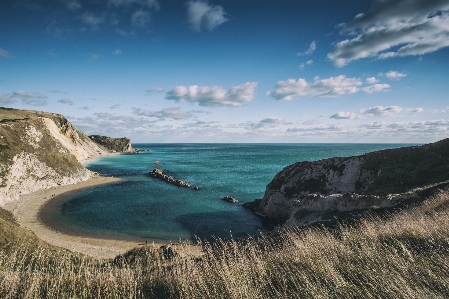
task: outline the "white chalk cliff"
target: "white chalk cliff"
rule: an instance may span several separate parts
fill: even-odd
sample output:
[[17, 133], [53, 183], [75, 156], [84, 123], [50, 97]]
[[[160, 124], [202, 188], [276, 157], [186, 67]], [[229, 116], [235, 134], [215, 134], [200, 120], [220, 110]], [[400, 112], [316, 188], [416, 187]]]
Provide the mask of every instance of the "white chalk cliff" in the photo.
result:
[[62, 115], [35, 111], [0, 108], [0, 205], [3, 206], [7, 202], [15, 200], [21, 195], [54, 186], [72, 184], [89, 179], [94, 174], [82, 166], [87, 160], [109, 153], [108, 150], [98, 145], [75, 127]]

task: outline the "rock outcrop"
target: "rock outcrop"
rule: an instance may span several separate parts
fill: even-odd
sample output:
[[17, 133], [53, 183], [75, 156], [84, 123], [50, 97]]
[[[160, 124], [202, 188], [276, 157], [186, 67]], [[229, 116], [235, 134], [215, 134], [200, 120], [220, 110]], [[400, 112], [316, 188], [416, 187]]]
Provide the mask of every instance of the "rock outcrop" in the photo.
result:
[[267, 186], [264, 196], [254, 209], [257, 214], [284, 222], [288, 225], [303, 225], [321, 221], [332, 220], [348, 213], [362, 213], [370, 209], [385, 208], [393, 207], [418, 197], [417, 190], [440, 183], [449, 181], [449, 138], [432, 144], [372, 152], [361, 156], [332, 158], [313, 162], [298, 162], [285, 168], [275, 176]]
[[130, 139], [126, 138], [113, 138], [105, 136], [95, 135], [90, 135], [89, 138], [96, 143], [113, 152], [125, 153], [129, 153], [134, 152], [133, 148], [132, 147]]
[[87, 180], [94, 174], [81, 165], [88, 160], [110, 152], [99, 146], [76, 128], [64, 117], [58, 114], [35, 111], [4, 108], [0, 108], [0, 206], [9, 201], [16, 200], [21, 194], [27, 194], [40, 189], [49, 188], [53, 186], [71, 184]]
[[156, 168], [149, 172], [149, 176], [160, 179], [167, 182], [177, 186], [190, 188], [190, 184], [184, 181], [175, 179], [172, 177], [164, 174], [162, 170], [160, 168]]
[[238, 201], [238, 200], [230, 196], [226, 196], [222, 198], [222, 200], [232, 203], [237, 203]]

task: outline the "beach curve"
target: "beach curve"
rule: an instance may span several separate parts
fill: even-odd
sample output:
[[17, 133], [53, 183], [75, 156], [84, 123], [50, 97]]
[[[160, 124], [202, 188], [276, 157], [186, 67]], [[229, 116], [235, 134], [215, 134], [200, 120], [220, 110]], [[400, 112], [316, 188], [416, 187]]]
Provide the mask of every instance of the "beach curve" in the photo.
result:
[[37, 191], [32, 193], [20, 196], [19, 200], [6, 203], [3, 208], [13, 213], [20, 225], [29, 229], [35, 233], [37, 237], [50, 244], [94, 257], [100, 259], [109, 259], [117, 256], [142, 244], [136, 241], [96, 238], [80, 236], [70, 235], [54, 230], [43, 223], [39, 216], [39, 213], [43, 206], [51, 199], [66, 193], [100, 185], [118, 183], [123, 179], [112, 177], [94, 176], [88, 180], [74, 184], [54, 187]]

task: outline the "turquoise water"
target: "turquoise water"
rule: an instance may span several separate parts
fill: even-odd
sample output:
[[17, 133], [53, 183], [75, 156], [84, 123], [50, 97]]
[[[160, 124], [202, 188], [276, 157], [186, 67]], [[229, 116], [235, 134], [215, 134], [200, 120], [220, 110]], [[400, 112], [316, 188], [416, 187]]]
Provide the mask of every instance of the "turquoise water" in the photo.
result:
[[[134, 144], [133, 146], [149, 152], [134, 154], [125, 154], [101, 158], [90, 163], [86, 167], [101, 174], [126, 179], [121, 183], [91, 188], [74, 193], [61, 200], [54, 207], [64, 225], [79, 233], [88, 232], [111, 237], [144, 240], [166, 241], [193, 240], [197, 237], [204, 238], [212, 236], [221, 237], [244, 237], [248, 235], [257, 235], [259, 230], [264, 228], [259, 218], [241, 206], [241, 203], [262, 198], [267, 184], [284, 167], [299, 161], [312, 161], [330, 157], [359, 155], [370, 151], [406, 146], [402, 144]], [[157, 167], [170, 171], [169, 175], [201, 188], [199, 191], [178, 187], [148, 176], [148, 172]], [[220, 199], [227, 195], [237, 198], [240, 202], [234, 205]], [[160, 165], [155, 165], [154, 161], [160, 161]]]

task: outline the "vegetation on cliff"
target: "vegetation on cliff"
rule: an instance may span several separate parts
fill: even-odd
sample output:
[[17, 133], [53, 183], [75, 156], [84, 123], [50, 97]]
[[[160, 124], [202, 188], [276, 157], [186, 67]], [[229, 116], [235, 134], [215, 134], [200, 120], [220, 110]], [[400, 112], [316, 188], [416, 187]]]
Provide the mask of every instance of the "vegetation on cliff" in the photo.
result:
[[98, 144], [107, 149], [113, 152], [132, 152], [133, 150], [130, 139], [126, 138], [113, 138], [105, 136], [95, 135], [89, 135], [88, 137], [93, 141]]

